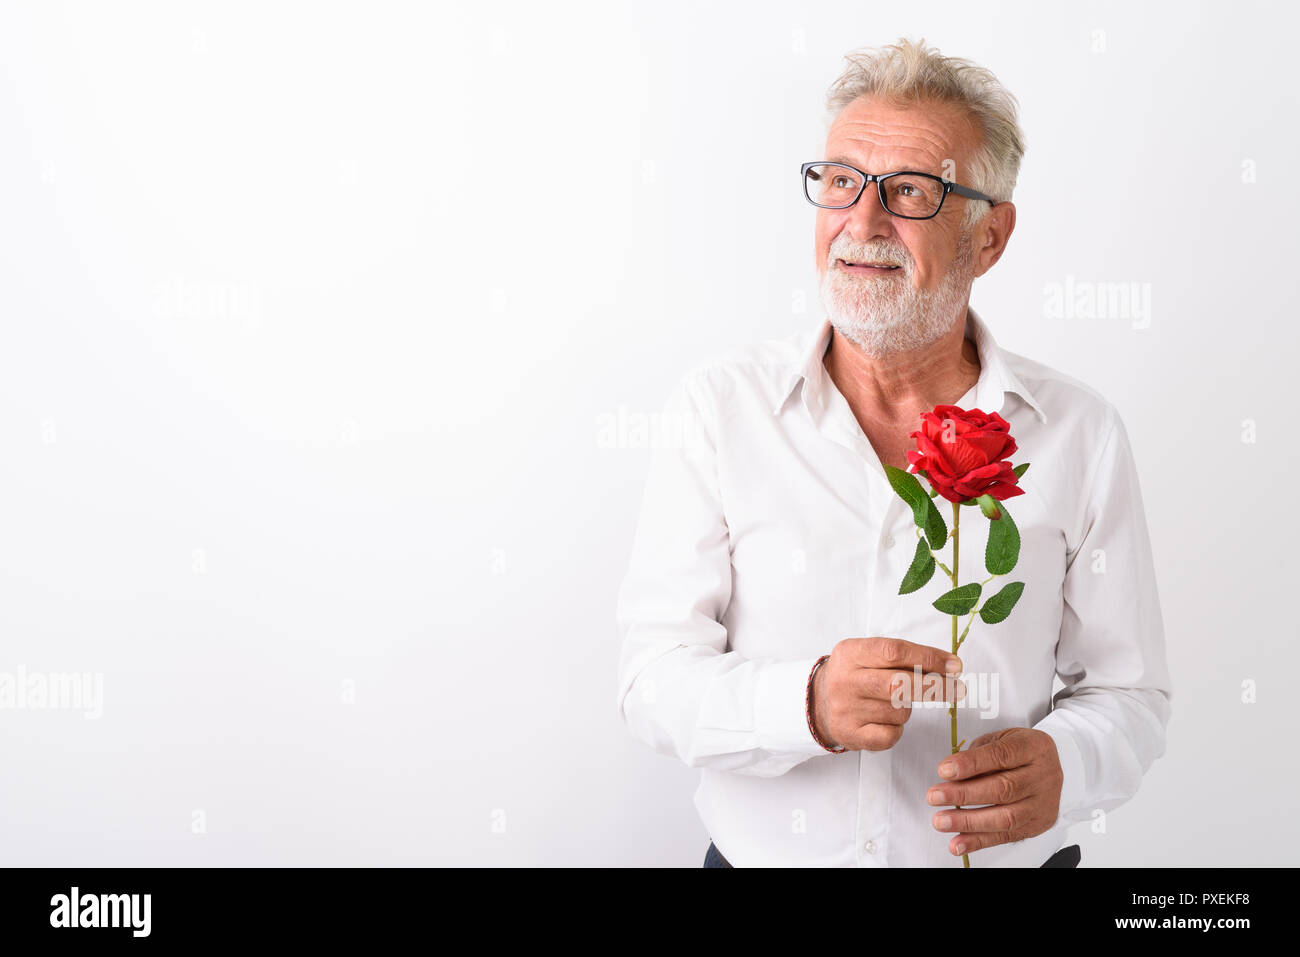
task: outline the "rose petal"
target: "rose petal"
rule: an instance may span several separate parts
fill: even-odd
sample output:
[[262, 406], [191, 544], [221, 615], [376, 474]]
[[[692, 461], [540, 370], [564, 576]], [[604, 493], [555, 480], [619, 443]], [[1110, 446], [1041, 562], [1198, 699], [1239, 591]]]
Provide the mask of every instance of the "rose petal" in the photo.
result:
[[983, 464], [997, 461], [1006, 457], [1003, 453], [1008, 440], [1007, 436], [997, 433], [982, 432], [973, 432], [963, 436], [963, 442], [978, 450], [982, 456]]
[[1025, 494], [1025, 490], [1019, 486], [1007, 484], [999, 484], [985, 493], [991, 495], [995, 500], [1004, 501], [1009, 498]]
[[953, 475], [954, 471], [948, 463], [946, 451], [927, 437], [922, 435], [917, 437], [918, 450], [930, 460], [935, 468], [940, 472], [947, 475]]
[[977, 497], [981, 494], [990, 486], [1001, 480], [1004, 474], [1001, 463], [990, 463], [980, 468], [975, 469], [959, 477], [953, 484], [967, 494], [967, 497]]
[[961, 439], [947, 447], [947, 453], [952, 465], [953, 474], [960, 476], [968, 474], [988, 466], [989, 462], [979, 447]]

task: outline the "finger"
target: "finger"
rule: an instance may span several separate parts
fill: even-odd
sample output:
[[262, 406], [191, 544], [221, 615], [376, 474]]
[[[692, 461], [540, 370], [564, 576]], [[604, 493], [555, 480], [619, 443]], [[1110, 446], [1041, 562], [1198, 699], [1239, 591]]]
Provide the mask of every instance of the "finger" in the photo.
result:
[[941, 674], [959, 673], [963, 666], [958, 657], [933, 646], [915, 643], [892, 637], [874, 637], [854, 640], [851, 646], [850, 662], [860, 667], [910, 670], [918, 666], [925, 672]]
[[908, 707], [915, 701], [940, 701], [951, 703], [964, 699], [967, 693], [965, 685], [955, 676], [927, 674], [886, 669], [858, 669], [849, 673], [854, 693], [863, 698], [872, 698], [889, 701], [900, 707]]
[[853, 705], [848, 717], [856, 726], [864, 726], [870, 724], [880, 724], [901, 725], [907, 722], [912, 713], [912, 709], [906, 706], [900, 707], [886, 700], [872, 699], [863, 699]]
[[893, 747], [901, 738], [903, 731], [902, 725], [877, 724], [867, 724], [850, 735], [851, 743], [846, 742], [847, 746], [858, 750], [875, 751], [882, 751]]
[[1006, 735], [983, 745], [962, 751], [945, 758], [938, 767], [939, 776], [948, 781], [963, 780], [983, 774], [1023, 766], [1029, 762], [1031, 756], [1025, 738], [1015, 735]]
[[965, 698], [968, 692], [966, 686], [958, 676], [923, 673], [915, 669], [911, 672], [887, 671], [873, 672], [890, 675], [891, 698], [895, 696], [908, 703], [929, 703], [936, 707], [961, 701]]
[[971, 741], [969, 745], [969, 749], [980, 747], [1008, 733], [1006, 729], [980, 735]]
[[1019, 768], [986, 774], [959, 782], [951, 782], [934, 785], [927, 793], [927, 803], [937, 806], [974, 805], [1007, 805], [1026, 798], [1037, 792], [1037, 779], [1030, 765]]
[[1014, 843], [1024, 838], [1024, 834], [1017, 832], [981, 832], [977, 833], [960, 833], [950, 841], [949, 850], [955, 855], [969, 854], [975, 851], [1003, 844]]
[[855, 696], [865, 699], [874, 699], [896, 702], [903, 706], [910, 704], [912, 684], [905, 672], [886, 669], [858, 668], [847, 673]]
[[1034, 819], [1036, 809], [1033, 799], [1026, 799], [1007, 804], [976, 808], [945, 809], [932, 816], [932, 826], [940, 832], [957, 832], [967, 836], [975, 834], [1019, 831]]

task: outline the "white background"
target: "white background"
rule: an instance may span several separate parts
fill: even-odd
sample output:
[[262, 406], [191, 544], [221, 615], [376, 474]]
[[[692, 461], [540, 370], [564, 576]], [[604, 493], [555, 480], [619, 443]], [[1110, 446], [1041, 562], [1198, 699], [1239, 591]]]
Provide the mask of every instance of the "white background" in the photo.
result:
[[[1245, 3], [937, 4], [696, 2], [643, 4], [5, 4], [0, 18], [0, 671], [101, 673], [104, 712], [1, 709], [0, 845], [8, 865], [241, 864], [700, 865], [707, 840], [690, 801], [698, 773], [635, 742], [617, 719], [615, 606], [650, 451], [632, 435], [600, 442], [601, 417], [655, 413], [685, 369], [760, 337], [784, 337], [817, 321], [811, 209], [798, 194], [798, 165], [822, 153], [824, 94], [848, 50], [909, 35], [989, 66], [1020, 99], [1027, 144], [1010, 251], [972, 295], [1001, 344], [1086, 381], [1117, 405], [1133, 440], [1146, 496], [1175, 689], [1168, 751], [1101, 835], [1076, 826], [1086, 865], [1291, 864], [1296, 846], [1293, 683], [1296, 442], [1292, 406], [1297, 334], [1294, 7]], [[1149, 283], [1152, 320], [1046, 318], [1044, 288], [1066, 280]], [[725, 159], [734, 164], [719, 182], [695, 174]]]

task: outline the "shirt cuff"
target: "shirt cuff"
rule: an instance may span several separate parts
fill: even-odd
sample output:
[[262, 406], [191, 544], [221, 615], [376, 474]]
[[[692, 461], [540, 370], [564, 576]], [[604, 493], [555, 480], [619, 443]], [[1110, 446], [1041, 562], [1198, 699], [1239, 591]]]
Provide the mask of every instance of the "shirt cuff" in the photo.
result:
[[767, 662], [759, 671], [755, 692], [755, 726], [760, 748], [769, 751], [813, 755], [830, 753], [813, 739], [809, 726], [806, 708], [806, 696], [810, 672], [818, 659], [817, 657], [792, 661]]
[[1083, 759], [1079, 748], [1071, 732], [1054, 719], [1055, 712], [1050, 712], [1035, 728], [1048, 734], [1055, 743], [1063, 776], [1058, 815], [1056, 826], [1067, 826], [1074, 822], [1073, 815], [1078, 811], [1084, 797], [1085, 784]]

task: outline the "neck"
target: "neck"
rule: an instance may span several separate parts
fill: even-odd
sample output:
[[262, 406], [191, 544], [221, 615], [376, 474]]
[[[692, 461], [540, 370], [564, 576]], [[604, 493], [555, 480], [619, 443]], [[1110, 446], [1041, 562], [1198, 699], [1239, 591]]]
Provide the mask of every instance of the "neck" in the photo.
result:
[[831, 342], [822, 361], [832, 380], [861, 420], [912, 423], [939, 404], [955, 404], [978, 380], [980, 365], [975, 343], [965, 337], [966, 311], [964, 306], [960, 317], [943, 337], [924, 347], [879, 357], [869, 356], [833, 328]]

